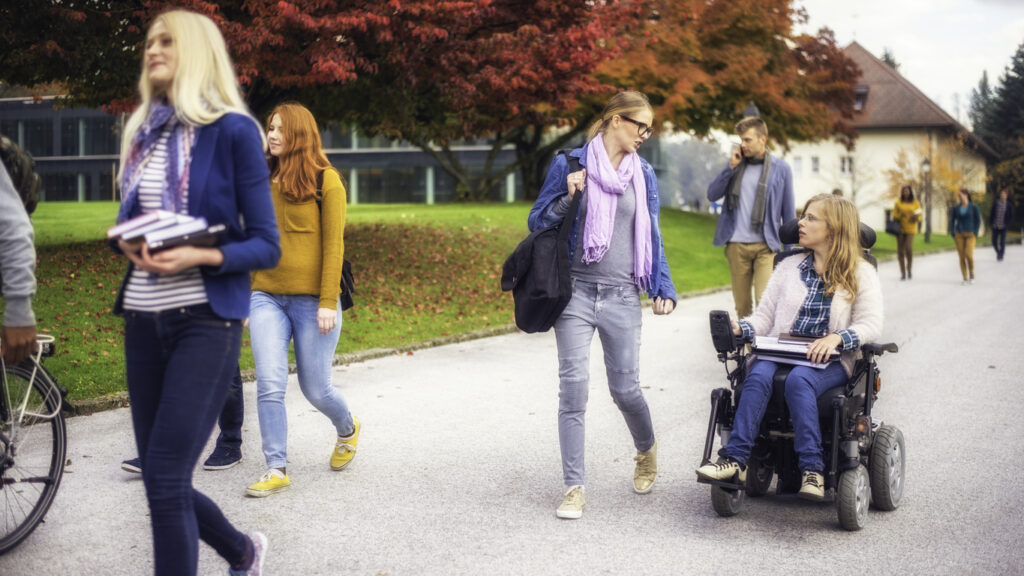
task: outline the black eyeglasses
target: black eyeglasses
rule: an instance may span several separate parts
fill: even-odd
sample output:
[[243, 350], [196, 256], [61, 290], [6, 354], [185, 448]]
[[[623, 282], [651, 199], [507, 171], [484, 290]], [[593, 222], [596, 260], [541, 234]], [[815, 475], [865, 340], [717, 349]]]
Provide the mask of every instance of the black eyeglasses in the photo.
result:
[[649, 125], [620, 114], [620, 118], [633, 124], [637, 126], [638, 130], [638, 136], [642, 138], [648, 138], [654, 133], [654, 129]]

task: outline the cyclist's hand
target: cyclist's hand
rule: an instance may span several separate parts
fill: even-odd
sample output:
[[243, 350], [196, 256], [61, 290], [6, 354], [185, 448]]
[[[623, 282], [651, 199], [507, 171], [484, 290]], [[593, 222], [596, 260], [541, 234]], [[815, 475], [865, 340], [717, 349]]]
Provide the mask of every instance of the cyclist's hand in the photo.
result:
[[317, 318], [320, 334], [325, 335], [335, 328], [337, 321], [337, 311], [332, 309], [320, 307], [322, 308], [318, 308]]
[[9, 364], [16, 364], [29, 357], [36, 350], [37, 342], [36, 344], [37, 334], [35, 325], [23, 327], [12, 327], [4, 326], [0, 338], [0, 348], [2, 348], [2, 355], [5, 362]]

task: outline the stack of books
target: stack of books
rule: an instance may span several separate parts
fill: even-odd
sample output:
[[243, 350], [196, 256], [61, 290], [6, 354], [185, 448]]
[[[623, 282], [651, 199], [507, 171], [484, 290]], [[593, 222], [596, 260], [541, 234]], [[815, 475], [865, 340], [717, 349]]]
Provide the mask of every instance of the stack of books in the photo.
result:
[[780, 363], [813, 367], [818, 368], [826, 368], [828, 364], [840, 360], [840, 353], [834, 350], [826, 362], [821, 363], [813, 362], [807, 358], [808, 345], [816, 340], [816, 338], [799, 336], [788, 334], [781, 334], [777, 337], [769, 336], [755, 336], [752, 351], [758, 358]]
[[161, 210], [157, 210], [139, 216], [107, 229], [107, 239], [119, 239], [129, 243], [146, 242], [151, 253], [183, 245], [206, 246], [216, 246], [226, 232], [226, 225], [222, 224], [209, 225], [205, 218], [179, 214]]

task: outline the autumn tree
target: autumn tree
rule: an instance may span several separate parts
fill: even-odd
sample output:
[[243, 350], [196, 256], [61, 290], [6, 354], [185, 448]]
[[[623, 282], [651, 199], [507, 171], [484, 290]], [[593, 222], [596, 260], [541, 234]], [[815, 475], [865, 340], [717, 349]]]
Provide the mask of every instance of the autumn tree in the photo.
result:
[[[201, 0], [126, 2], [111, 0], [31, 0], [6, 7], [0, 53], [5, 54], [0, 78], [11, 82], [34, 83], [56, 80], [66, 85], [72, 103], [105, 105], [117, 111], [131, 107], [145, 25], [159, 12], [176, 6], [209, 15], [224, 32], [252, 110], [260, 117], [281, 100], [294, 99], [308, 104], [321, 123], [338, 122], [357, 126], [361, 132], [404, 139], [424, 149], [456, 180], [462, 198], [479, 198], [508, 174], [546, 153], [534, 138], [552, 125], [567, 124], [577, 108], [577, 99], [603, 91], [591, 74], [597, 63], [618, 53], [620, 33], [638, 19], [638, 1], [594, 2], [587, 0], [324, 0], [313, 1], [235, 0], [214, 3]], [[463, 140], [489, 138], [491, 149], [480, 175], [464, 164], [453, 148]], [[508, 144], [517, 148], [517, 162], [498, 168], [494, 158]]]
[[856, 134], [851, 125], [854, 99], [853, 86], [861, 72], [836, 44], [832, 32], [824, 28], [815, 35], [794, 34], [794, 25], [806, 21], [804, 10], [794, 8], [790, 0], [766, 0], [755, 2], [733, 2], [722, 0], [656, 0], [651, 16], [635, 37], [630, 49], [622, 57], [601, 64], [597, 76], [602, 82], [622, 87], [632, 86], [648, 94], [656, 108], [656, 120], [703, 137], [715, 128], [730, 131], [752, 99], [768, 124], [771, 137], [783, 145], [792, 140], [813, 141], [837, 135], [850, 144]]

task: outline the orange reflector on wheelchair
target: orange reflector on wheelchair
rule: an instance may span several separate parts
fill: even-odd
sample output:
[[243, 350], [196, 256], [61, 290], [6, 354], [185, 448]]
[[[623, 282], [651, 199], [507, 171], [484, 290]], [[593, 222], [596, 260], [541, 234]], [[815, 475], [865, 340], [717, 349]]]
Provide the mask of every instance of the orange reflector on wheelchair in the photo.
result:
[[871, 422], [869, 418], [862, 415], [856, 418], [856, 422], [855, 433], [858, 435], [862, 435], [867, 433], [871, 428]]
[[876, 393], [880, 392], [881, 384], [881, 378], [880, 376], [876, 376], [875, 384], [874, 388]]

